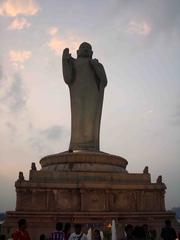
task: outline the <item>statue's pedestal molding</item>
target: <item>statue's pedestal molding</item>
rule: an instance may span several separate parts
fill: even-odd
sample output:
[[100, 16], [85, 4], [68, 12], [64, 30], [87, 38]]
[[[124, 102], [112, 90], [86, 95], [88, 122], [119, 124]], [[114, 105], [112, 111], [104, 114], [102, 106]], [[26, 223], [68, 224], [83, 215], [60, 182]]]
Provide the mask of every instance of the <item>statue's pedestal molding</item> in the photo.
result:
[[127, 160], [119, 156], [113, 155], [107, 153], [101, 152], [80, 151], [76, 151], [74, 152], [65, 152], [57, 154], [51, 155], [45, 157], [40, 160], [40, 163], [42, 167], [42, 170], [54, 171], [75, 172], [125, 172], [126, 170], [125, 171], [127, 164]]
[[159, 232], [164, 223], [165, 218], [171, 219], [176, 226], [175, 215], [170, 212], [166, 212], [165, 208], [164, 197], [166, 186], [159, 180], [155, 183], [151, 183], [151, 178], [147, 168], [141, 173], [128, 173], [126, 170], [127, 160], [118, 156], [105, 153], [77, 152], [73, 153], [65, 152], [58, 154], [52, 155], [42, 158], [40, 161], [42, 169], [38, 171], [34, 166], [30, 171], [29, 180], [25, 180], [21, 174], [15, 185], [17, 194], [16, 211], [7, 213], [7, 219], [4, 226], [4, 231], [12, 231], [15, 226], [19, 218], [27, 218], [32, 239], [38, 238], [41, 233], [47, 233], [52, 230], [56, 221], [69, 222], [79, 222], [84, 224], [99, 223], [109, 223], [115, 218], [117, 226], [121, 227], [128, 223], [132, 223], [134, 225], [148, 223]]

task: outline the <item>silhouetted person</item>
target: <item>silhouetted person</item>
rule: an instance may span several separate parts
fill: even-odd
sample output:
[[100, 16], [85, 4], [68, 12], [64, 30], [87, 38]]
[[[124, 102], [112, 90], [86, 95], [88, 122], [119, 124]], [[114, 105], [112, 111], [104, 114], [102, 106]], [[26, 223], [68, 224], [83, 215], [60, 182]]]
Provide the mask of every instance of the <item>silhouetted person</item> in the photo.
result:
[[125, 227], [125, 232], [126, 236], [121, 240], [133, 240], [134, 239], [133, 234], [133, 226], [131, 224], [127, 224]]
[[91, 239], [96, 240], [101, 240], [101, 238], [100, 231], [98, 229], [94, 229], [93, 234], [93, 238]]
[[0, 234], [0, 240], [6, 240], [6, 236], [4, 234]]
[[157, 236], [157, 233], [155, 229], [151, 229], [150, 231], [151, 237], [152, 240], [155, 240]]
[[46, 238], [45, 234], [41, 234], [39, 238], [39, 240], [46, 240]]
[[69, 240], [87, 240], [87, 239], [86, 235], [82, 232], [81, 224], [75, 224], [74, 227], [75, 232], [70, 235]]
[[165, 222], [165, 226], [166, 227], [162, 228], [161, 233], [161, 238], [165, 240], [175, 240], [177, 237], [176, 232], [172, 226], [171, 227], [171, 222], [170, 220], [166, 220]]
[[56, 230], [50, 234], [50, 240], [65, 240], [65, 235], [63, 231], [63, 224], [61, 222], [57, 222], [59, 223], [56, 223]]
[[143, 227], [145, 234], [145, 239], [147, 240], [151, 240], [152, 238], [151, 239], [151, 234], [149, 230], [149, 228], [147, 224], [145, 224], [141, 227]]
[[64, 230], [63, 229], [65, 236], [65, 240], [68, 240], [70, 236], [71, 232], [71, 224], [69, 223], [65, 223]]
[[27, 227], [27, 224], [26, 219], [20, 219], [18, 222], [18, 230], [17, 228], [13, 234], [13, 240], [30, 240], [29, 234], [27, 230], [26, 231]]
[[143, 228], [144, 227], [138, 226], [137, 225], [134, 229], [133, 234], [134, 239], [137, 240], [146, 240], [145, 232]]

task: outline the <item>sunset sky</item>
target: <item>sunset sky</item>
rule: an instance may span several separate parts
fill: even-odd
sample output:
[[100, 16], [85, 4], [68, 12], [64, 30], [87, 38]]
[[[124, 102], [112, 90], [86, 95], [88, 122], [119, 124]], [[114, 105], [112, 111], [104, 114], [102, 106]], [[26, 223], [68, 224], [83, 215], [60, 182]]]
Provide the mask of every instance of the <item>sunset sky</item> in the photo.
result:
[[70, 138], [70, 105], [69, 90], [63, 80], [61, 62], [62, 52], [65, 47], [69, 48], [72, 55], [76, 58], [76, 51], [81, 42], [86, 41], [92, 44], [94, 55], [104, 66], [108, 79], [108, 83], [105, 94], [101, 127], [101, 150], [110, 153], [120, 155], [128, 160], [127, 171], [141, 173], [145, 166], [149, 166], [153, 183], [160, 174], [167, 187], [166, 200], [166, 209], [180, 205], [180, 50], [180, 0], [44, 0], [0, 0], [0, 211], [15, 209], [15, 192], [14, 183], [18, 176], [18, 171], [23, 171], [27, 180], [31, 162], [35, 162], [40, 170], [39, 160], [43, 156], [67, 150]]

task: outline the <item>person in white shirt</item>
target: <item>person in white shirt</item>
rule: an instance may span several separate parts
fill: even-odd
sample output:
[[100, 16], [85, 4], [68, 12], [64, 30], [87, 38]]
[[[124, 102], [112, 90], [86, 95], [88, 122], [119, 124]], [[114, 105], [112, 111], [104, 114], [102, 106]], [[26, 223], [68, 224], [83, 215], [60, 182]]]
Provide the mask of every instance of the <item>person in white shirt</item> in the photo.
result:
[[70, 235], [69, 240], [88, 240], [86, 234], [83, 233], [81, 229], [81, 224], [75, 224], [74, 227], [75, 232]]

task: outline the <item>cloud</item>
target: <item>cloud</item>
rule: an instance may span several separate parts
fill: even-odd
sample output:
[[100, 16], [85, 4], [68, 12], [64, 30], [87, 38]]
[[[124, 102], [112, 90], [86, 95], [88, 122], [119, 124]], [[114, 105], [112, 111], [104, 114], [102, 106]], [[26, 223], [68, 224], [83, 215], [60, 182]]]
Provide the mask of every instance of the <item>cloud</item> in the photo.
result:
[[152, 109], [148, 109], [150, 110], [145, 111], [142, 116], [143, 118], [147, 118], [151, 116], [153, 114], [153, 110]]
[[0, 67], [0, 82], [3, 78], [3, 70], [1, 64]]
[[8, 16], [15, 17], [18, 15], [35, 15], [39, 10], [39, 6], [32, 0], [4, 0], [4, 2], [0, 4], [0, 15], [4, 16]]
[[53, 126], [44, 130], [41, 131], [41, 133], [45, 138], [46, 136], [46, 139], [52, 140], [56, 140], [61, 138], [62, 137], [63, 129], [61, 126], [57, 125], [56, 125], [54, 126]]
[[56, 55], [60, 54], [65, 47], [65, 46], [64, 42], [57, 37], [54, 37], [49, 41], [48, 46]]
[[9, 107], [11, 111], [16, 112], [20, 110], [25, 107], [26, 101], [26, 97], [25, 90], [23, 85], [23, 81], [20, 75], [19, 74], [15, 74], [13, 80], [12, 84], [9, 87], [2, 100], [2, 102], [6, 102], [4, 103]]
[[9, 26], [8, 29], [13, 30], [21, 30], [25, 28], [29, 28], [31, 24], [31, 23], [26, 20], [27, 19], [23, 18], [20, 19], [17, 18], [13, 20]]
[[33, 135], [29, 140], [30, 144], [32, 145], [33, 149], [40, 153], [49, 154], [49, 153], [58, 151], [59, 147], [59, 142], [63, 139], [62, 145], [64, 144], [64, 140], [66, 137], [66, 130], [63, 126], [57, 125], [53, 125], [55, 126], [48, 127], [42, 130], [37, 130], [33, 129], [34, 134]]
[[7, 128], [14, 134], [17, 130], [17, 127], [9, 121], [7, 121], [6, 124]]
[[52, 26], [54, 27], [49, 28], [48, 30], [48, 34], [52, 36], [56, 35], [57, 34], [59, 30], [58, 27]]
[[141, 22], [131, 21], [128, 25], [127, 32], [133, 34], [141, 35], [146, 36], [150, 34], [152, 30], [150, 24], [149, 24], [146, 22], [145, 21]]
[[57, 55], [61, 54], [64, 49], [68, 47], [72, 52], [76, 51], [78, 46], [81, 41], [80, 40], [77, 36], [73, 34], [68, 34], [70, 35], [66, 35], [68, 36], [64, 38], [61, 38], [57, 36], [53, 36], [48, 43], [48, 47]]
[[0, 94], [1, 96], [3, 92], [6, 88], [8, 84], [8, 79], [4, 71], [4, 67], [2, 63], [2, 66], [0, 63]]
[[[24, 87], [23, 80], [19, 74], [17, 73], [10, 78], [8, 77], [4, 77], [4, 83], [3, 88], [1, 88], [0, 96], [1, 94], [0, 101], [0, 107], [2, 111], [5, 115], [4, 116], [11, 116], [8, 114], [20, 113], [21, 110], [24, 109], [24, 108], [26, 104], [26, 98], [27, 100], [26, 92]], [[9, 117], [7, 118], [9, 122]]]
[[25, 62], [30, 58], [32, 54], [31, 55], [31, 51], [24, 50], [22, 51], [11, 50], [9, 53], [10, 62], [17, 68], [24, 68], [24, 64], [23, 66], [24, 62]]
[[171, 121], [170, 119], [171, 124], [173, 124], [175, 126], [180, 126], [180, 104], [178, 105], [177, 106], [175, 112], [171, 117]]

